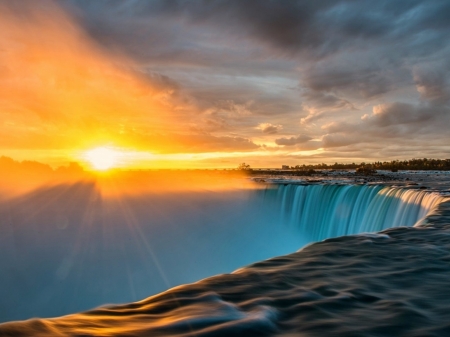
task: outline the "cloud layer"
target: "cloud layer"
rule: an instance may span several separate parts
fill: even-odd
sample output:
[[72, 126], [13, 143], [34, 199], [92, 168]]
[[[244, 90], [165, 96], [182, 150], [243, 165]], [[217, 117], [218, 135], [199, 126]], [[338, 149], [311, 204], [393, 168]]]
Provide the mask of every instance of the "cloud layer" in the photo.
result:
[[[260, 150], [273, 157], [278, 152], [280, 164], [288, 158], [312, 162], [326, 160], [391, 159], [428, 156], [445, 157], [450, 149], [449, 134], [445, 127], [450, 121], [449, 37], [450, 31], [450, 4], [446, 1], [302, 1], [240, 1], [236, 0], [188, 1], [175, 0], [143, 1], [97, 1], [68, 0], [56, 2], [49, 1], [39, 5], [31, 1], [22, 2], [20, 6], [1, 0], [0, 73], [3, 148], [84, 146], [113, 139], [116, 144], [163, 153], [248, 151], [249, 155], [260, 156]], [[306, 158], [298, 157], [298, 150], [318, 150]], [[82, 133], [89, 133], [89, 140], [80, 140]]]

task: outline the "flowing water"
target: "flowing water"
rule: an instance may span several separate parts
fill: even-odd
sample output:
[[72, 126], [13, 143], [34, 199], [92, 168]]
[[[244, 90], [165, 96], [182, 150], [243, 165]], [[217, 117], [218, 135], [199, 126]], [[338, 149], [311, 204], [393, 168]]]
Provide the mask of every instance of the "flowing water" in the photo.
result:
[[[333, 317], [333, 308], [342, 313], [355, 309], [352, 305], [345, 309], [348, 298], [373, 298], [379, 304], [382, 297], [375, 294], [377, 281], [354, 281], [373, 272], [386, 276], [386, 284], [379, 284], [380, 291], [395, 281], [395, 269], [417, 256], [421, 256], [418, 268], [425, 268], [429, 254], [444, 252], [437, 262], [447, 259], [446, 243], [429, 223], [446, 222], [446, 197], [428, 191], [378, 186], [356, 185], [268, 185], [263, 188], [242, 191], [153, 194], [116, 199], [103, 198], [92, 184], [80, 185], [41, 190], [2, 205], [1, 267], [4, 272], [0, 277], [0, 319], [4, 321], [34, 317], [56, 316], [83, 310], [106, 303], [132, 302], [174, 286], [236, 269], [250, 263], [293, 252], [308, 243], [336, 237], [330, 241], [310, 245], [297, 253], [248, 266], [228, 275], [221, 275], [190, 285], [182, 286], [139, 302], [57, 319], [0, 325], [0, 336], [38, 335], [47, 336], [49, 329], [68, 336], [137, 336], [143, 334], [181, 336], [239, 334], [243, 335], [280, 334], [300, 331], [294, 321], [310, 320], [315, 312], [317, 322], [305, 324], [311, 329], [327, 326], [319, 319]], [[340, 238], [344, 235], [373, 232], [397, 226], [410, 226], [412, 231], [401, 228], [396, 231]], [[426, 269], [423, 276], [432, 278], [442, 269], [440, 263], [437, 269]], [[412, 242], [420, 237], [421, 232], [424, 238], [417, 244]], [[400, 291], [395, 284], [392, 292]], [[368, 306], [373, 301], [363, 300]], [[442, 240], [433, 241], [438, 235]]]

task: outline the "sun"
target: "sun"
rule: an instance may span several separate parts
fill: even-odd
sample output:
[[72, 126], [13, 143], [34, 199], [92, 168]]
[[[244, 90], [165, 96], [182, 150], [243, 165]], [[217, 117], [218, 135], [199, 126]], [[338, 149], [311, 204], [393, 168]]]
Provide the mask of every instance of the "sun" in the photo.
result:
[[87, 161], [91, 164], [94, 169], [103, 171], [117, 166], [118, 163], [121, 156], [120, 152], [112, 148], [108, 147], [97, 147], [97, 148], [90, 150], [85, 153], [85, 157]]

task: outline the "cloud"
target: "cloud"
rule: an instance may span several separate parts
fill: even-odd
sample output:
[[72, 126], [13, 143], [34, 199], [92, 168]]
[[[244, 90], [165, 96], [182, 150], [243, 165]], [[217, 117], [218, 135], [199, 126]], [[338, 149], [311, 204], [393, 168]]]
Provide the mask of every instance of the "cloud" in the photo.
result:
[[448, 68], [448, 65], [440, 63], [432, 67], [428, 66], [418, 66], [413, 70], [414, 80], [417, 90], [420, 94], [422, 99], [432, 102], [440, 103], [444, 103], [450, 101], [450, 83], [447, 77], [447, 72], [442, 70]]
[[308, 136], [304, 135], [300, 135], [296, 137], [284, 138], [280, 138], [275, 140], [275, 142], [277, 145], [286, 146], [292, 146], [298, 144], [302, 144], [307, 142], [311, 140], [312, 138]]
[[128, 137], [134, 144], [138, 144], [141, 146], [145, 146], [145, 144], [158, 144], [154, 151], [156, 153], [166, 154], [171, 153], [190, 153], [213, 152], [237, 152], [257, 150], [261, 147], [254, 143], [249, 139], [242, 137], [230, 135], [224, 136], [216, 136], [209, 133], [198, 133], [184, 133], [186, 134], [176, 133], [165, 134], [157, 133], [148, 134], [142, 133], [136, 133]]
[[424, 123], [433, 118], [433, 110], [429, 107], [415, 106], [411, 104], [405, 103], [385, 103], [373, 107], [373, 114], [372, 116], [373, 120], [378, 126], [383, 127], [402, 124], [409, 124]]
[[276, 125], [269, 123], [261, 123], [255, 128], [262, 131], [262, 133], [269, 134], [274, 134], [279, 132], [283, 128], [282, 125]]
[[53, 1], [44, 1], [38, 4], [33, 1], [23, 1], [18, 8], [13, 2], [0, 2], [0, 29], [3, 33], [0, 37], [0, 64], [6, 65], [7, 71], [0, 72], [0, 101], [3, 124], [0, 128], [8, 143], [1, 144], [10, 148], [25, 146], [47, 148], [66, 148], [95, 143], [98, 139], [109, 139], [125, 125], [131, 128], [167, 128], [174, 124], [174, 116], [164, 103], [160, 101], [158, 95], [167, 88], [167, 82], [155, 80], [151, 83], [125, 68], [117, 65], [126, 60], [106, 55], [94, 45], [62, 10]]
[[[389, 91], [393, 88], [393, 80], [390, 76], [389, 71], [385, 71], [387, 65], [372, 63], [362, 63], [358, 60], [349, 64], [348, 59], [343, 62], [336, 57], [332, 62], [323, 61], [307, 71], [304, 78], [304, 85], [314, 91], [320, 92], [331, 93], [330, 92], [343, 94], [347, 96], [368, 99], [385, 93]], [[341, 101], [350, 104], [346, 99]]]
[[319, 120], [333, 112], [340, 110], [356, 110], [353, 104], [347, 100], [338, 97], [332, 94], [331, 94], [309, 90], [301, 96], [305, 99], [303, 104], [303, 108], [308, 111], [308, 115], [300, 120], [301, 124], [305, 125]]
[[[450, 121], [450, 108], [445, 106], [439, 106], [432, 104], [411, 104], [399, 102], [381, 104], [374, 106], [372, 114], [366, 114], [357, 122], [336, 121], [323, 125], [321, 129], [325, 133], [322, 138], [324, 148], [328, 148], [343, 147], [351, 145], [362, 144], [367, 147], [367, 144], [374, 144], [381, 148], [395, 145], [409, 149], [419, 148], [428, 144], [434, 146], [445, 146], [442, 138], [435, 136], [445, 133], [446, 126]], [[399, 156], [403, 153], [399, 150]]]
[[[0, 99], [2, 122], [0, 129], [2, 136], [1, 148], [10, 149], [40, 149], [83, 148], [106, 143], [160, 153], [215, 151], [246, 151], [260, 148], [247, 138], [239, 135], [212, 135], [201, 129], [189, 131], [188, 126], [195, 114], [196, 106], [188, 102], [181, 86], [177, 81], [162, 73], [129, 66], [126, 59], [108, 54], [97, 48], [64, 11], [54, 2], [44, 1], [41, 6], [32, 1], [24, 1], [20, 7], [1, 2], [0, 27], [2, 34], [0, 38], [0, 63], [8, 66], [0, 75]], [[215, 108], [205, 113], [209, 118], [204, 119], [208, 130], [224, 128], [233, 121], [238, 121], [251, 115], [249, 108], [252, 102], [240, 104], [230, 100], [216, 101]], [[28, 19], [22, 22], [25, 11]], [[51, 21], [47, 16], [50, 12], [53, 16]]]
[[79, 0], [10, 2], [0, 0], [0, 111], [2, 148], [70, 148], [110, 141], [155, 152], [200, 151], [239, 149], [260, 149], [252, 140], [279, 133], [282, 124], [284, 135], [308, 135], [319, 142], [296, 136], [276, 139], [287, 150], [325, 144], [336, 157], [339, 150], [373, 156], [358, 144], [390, 147], [393, 140], [410, 150], [422, 145], [403, 139], [409, 134], [438, 148], [447, 147], [450, 95], [448, 67], [450, 25], [447, 19], [450, 14], [450, 4], [444, 1], [349, 1], [276, 1], [236, 0], [186, 1], [182, 0], [90, 1]]
[[355, 128], [355, 125], [347, 122], [338, 122], [334, 121], [329, 123], [322, 126], [321, 129], [328, 134], [338, 133], [345, 132], [350, 133], [348, 132], [353, 132]]
[[[283, 2], [275, 1], [262, 2], [254, 0], [243, 1], [237, 0], [187, 1], [177, 0], [169, 1], [165, 0], [122, 2], [92, 2], [73, 0], [64, 3], [92, 37], [107, 48], [119, 50], [141, 59], [146, 59], [157, 55], [169, 57], [174, 54], [188, 52], [189, 47], [200, 46], [203, 39], [220, 40], [232, 36], [254, 41], [285, 53], [300, 53], [314, 59], [326, 57], [347, 49], [362, 46], [370, 46], [384, 40], [389, 43], [405, 41], [423, 44], [434, 37], [420, 35], [421, 31], [444, 32], [449, 28], [444, 16], [450, 12], [448, 4], [441, 1], [395, 1], [383, 0], [376, 3], [366, 0], [356, 2], [347, 0], [314, 2], [296, 1]], [[204, 53], [195, 55], [202, 57]], [[417, 40], [416, 35], [422, 39]]]
[[333, 94], [316, 91], [309, 90], [301, 96], [307, 101], [307, 105], [316, 110], [323, 109], [331, 110], [340, 109], [355, 109], [353, 104], [347, 100], [340, 98]]
[[342, 133], [335, 133], [333, 134], [327, 134], [322, 137], [322, 143], [323, 147], [328, 149], [331, 148], [340, 147], [361, 142], [361, 138], [359, 137], [355, 137], [354, 135], [350, 135]]

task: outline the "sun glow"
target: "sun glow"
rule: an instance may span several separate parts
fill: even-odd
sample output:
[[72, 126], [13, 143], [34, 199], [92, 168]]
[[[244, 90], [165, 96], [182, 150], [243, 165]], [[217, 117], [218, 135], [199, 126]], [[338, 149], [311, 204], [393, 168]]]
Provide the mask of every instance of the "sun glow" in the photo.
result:
[[103, 171], [112, 168], [117, 167], [122, 156], [121, 152], [109, 147], [97, 147], [97, 148], [90, 150], [85, 153], [85, 159], [91, 164], [94, 169]]

